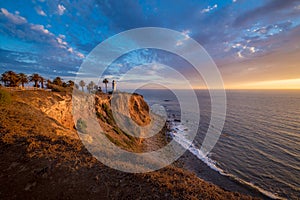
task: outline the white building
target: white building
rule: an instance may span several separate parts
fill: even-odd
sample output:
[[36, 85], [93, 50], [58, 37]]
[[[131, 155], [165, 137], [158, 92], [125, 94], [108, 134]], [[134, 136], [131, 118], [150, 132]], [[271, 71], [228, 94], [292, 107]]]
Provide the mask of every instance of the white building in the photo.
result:
[[116, 91], [116, 87], [117, 85], [115, 80], [113, 80], [112, 83], [112, 90], [113, 92]]

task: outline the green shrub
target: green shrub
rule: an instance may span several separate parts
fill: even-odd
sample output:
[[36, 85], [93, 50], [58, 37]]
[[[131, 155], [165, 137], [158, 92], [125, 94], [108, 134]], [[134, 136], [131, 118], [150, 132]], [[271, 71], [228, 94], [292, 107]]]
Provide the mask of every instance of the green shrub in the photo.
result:
[[105, 112], [109, 109], [107, 104], [104, 103], [101, 105], [102, 107]]
[[106, 119], [106, 123], [110, 125], [114, 125], [115, 123], [114, 119], [109, 117], [104, 118]]
[[112, 142], [118, 146], [121, 146], [121, 143], [117, 140], [112, 137], [108, 134], [106, 134], [106, 137]]
[[129, 147], [133, 147], [134, 145], [134, 144], [133, 140], [125, 139], [124, 141], [127, 145]]
[[106, 121], [104, 117], [101, 113], [97, 111], [96, 114], [96, 115], [100, 120], [101, 118], [101, 121], [105, 122]]
[[120, 135], [123, 134], [122, 130], [121, 129], [117, 127], [113, 127], [113, 129], [116, 133]]
[[68, 91], [68, 89], [64, 87], [53, 84], [52, 84], [48, 86], [48, 89], [52, 89], [53, 92], [64, 92]]
[[87, 126], [85, 121], [80, 118], [77, 120], [76, 126], [77, 130], [83, 133], [86, 133], [86, 130]]
[[11, 97], [10, 93], [4, 90], [0, 90], [0, 105], [6, 105], [11, 103]]
[[135, 140], [134, 139], [134, 137], [133, 136], [128, 134], [129, 133], [123, 132], [126, 137], [131, 141]]
[[108, 116], [105, 118], [107, 123], [111, 125], [115, 124], [115, 121], [113, 116], [112, 111], [108, 106], [108, 105], [104, 103], [100, 106], [102, 106], [102, 108], [106, 114]]

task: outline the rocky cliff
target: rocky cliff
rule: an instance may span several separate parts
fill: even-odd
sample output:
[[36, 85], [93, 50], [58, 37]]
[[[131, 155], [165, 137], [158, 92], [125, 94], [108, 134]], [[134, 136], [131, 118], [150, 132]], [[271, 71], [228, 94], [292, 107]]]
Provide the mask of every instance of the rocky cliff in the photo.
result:
[[[92, 98], [89, 104], [84, 104], [73, 99], [71, 93], [65, 92], [60, 93], [56, 92], [36, 91], [23, 91], [14, 93], [15, 98], [20, 102], [31, 106], [41, 111], [60, 124], [63, 129], [68, 129], [67, 134], [73, 137], [77, 137], [76, 131], [76, 114], [74, 119], [73, 106], [74, 102], [77, 102], [77, 106], [85, 106], [81, 112], [86, 112], [89, 110], [96, 109], [93, 110], [97, 117], [98, 122], [108, 138], [113, 142], [128, 150], [141, 151], [141, 145], [140, 147], [141, 140], [133, 137], [120, 128], [116, 122], [112, 112], [111, 104], [112, 96], [105, 94], [101, 94], [90, 96], [79, 91], [77, 91], [81, 94], [73, 96], [76, 98], [81, 97]], [[121, 93], [119, 95], [115, 95], [114, 101], [118, 101], [113, 105], [117, 105], [116, 110], [117, 113], [128, 118], [131, 118], [136, 125], [142, 127], [150, 124], [151, 120], [149, 111], [149, 107], [141, 95], [136, 94], [132, 95]], [[58, 134], [63, 134], [63, 132], [57, 130]]]
[[[0, 199], [122, 199], [251, 199], [250, 197], [225, 191], [198, 178], [193, 174], [177, 167], [169, 166], [155, 172], [141, 174], [130, 174], [115, 170], [102, 164], [89, 153], [78, 136], [84, 133], [76, 133], [75, 124], [76, 120], [71, 120], [73, 103], [70, 93], [59, 93], [40, 91], [11, 91], [12, 101], [8, 104], [0, 104], [0, 152], [1, 156], [0, 165]], [[106, 135], [111, 141], [122, 147], [132, 151], [141, 151], [141, 142], [122, 130], [117, 129], [116, 123], [112, 117], [111, 104], [111, 97], [103, 94], [94, 98], [96, 118], [98, 123], [107, 130]], [[137, 95], [129, 98], [130, 110], [118, 108], [119, 112], [127, 117], [131, 117], [141, 127], [151, 126], [151, 112], [141, 96]]]

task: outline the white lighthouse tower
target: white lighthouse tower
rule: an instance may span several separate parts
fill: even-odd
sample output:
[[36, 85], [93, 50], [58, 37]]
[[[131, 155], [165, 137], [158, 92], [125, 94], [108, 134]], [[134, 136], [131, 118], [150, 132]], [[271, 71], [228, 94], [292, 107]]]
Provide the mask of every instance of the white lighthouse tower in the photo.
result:
[[112, 91], [115, 92], [116, 91], [116, 87], [117, 85], [115, 80], [113, 80], [112, 83]]

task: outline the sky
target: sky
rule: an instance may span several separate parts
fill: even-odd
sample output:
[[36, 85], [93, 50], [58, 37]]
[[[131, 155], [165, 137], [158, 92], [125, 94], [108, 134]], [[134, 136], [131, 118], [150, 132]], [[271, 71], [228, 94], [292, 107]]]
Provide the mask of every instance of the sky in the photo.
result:
[[[10, 70], [29, 74], [38, 73], [47, 78], [63, 77], [66, 81], [72, 79], [77, 75], [81, 65], [96, 46], [107, 39], [119, 33], [136, 28], [149, 27], [158, 27], [171, 29], [180, 32], [183, 36], [183, 40], [177, 41], [176, 45], [184, 45], [186, 39], [191, 38], [201, 44], [216, 64], [222, 76], [225, 88], [232, 89], [300, 89], [300, 0], [214, 0], [143, 1], [113, 1], [89, 0], [83, 1], [61, 0], [20, 0], [10, 1], [0, 0], [0, 73]], [[195, 75], [195, 70], [187, 61], [169, 52], [155, 49], [141, 49], [126, 54], [117, 59], [101, 76], [122, 82], [122, 76], [136, 66], [148, 63], [153, 63], [148, 67], [142, 69], [146, 72], [129, 78], [138, 80], [160, 74], [161, 64], [172, 67], [185, 76], [194, 88], [202, 88], [204, 83], [200, 75]], [[174, 82], [174, 87], [186, 88], [177, 82], [175, 77], [167, 77]]]

